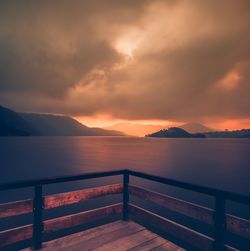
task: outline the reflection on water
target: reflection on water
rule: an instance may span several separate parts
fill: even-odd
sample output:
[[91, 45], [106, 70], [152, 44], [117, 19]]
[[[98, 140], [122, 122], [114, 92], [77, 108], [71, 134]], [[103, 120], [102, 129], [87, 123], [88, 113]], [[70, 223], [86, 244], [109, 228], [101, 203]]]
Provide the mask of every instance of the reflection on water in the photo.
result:
[[210, 186], [250, 195], [249, 170], [250, 141], [246, 139], [167, 139], [145, 138], [121, 137], [22, 137], [14, 138], [0, 138], [1, 170], [0, 182], [24, 179], [31, 179], [61, 175], [128, 168], [151, 173], [203, 185]]

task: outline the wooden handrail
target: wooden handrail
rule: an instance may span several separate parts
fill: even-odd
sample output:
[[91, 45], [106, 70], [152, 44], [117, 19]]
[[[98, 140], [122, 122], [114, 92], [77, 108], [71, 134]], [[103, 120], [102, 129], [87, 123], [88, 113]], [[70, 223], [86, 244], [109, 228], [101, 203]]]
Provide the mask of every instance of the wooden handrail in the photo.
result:
[[26, 199], [28, 200], [23, 200], [12, 202], [0, 204], [0, 218], [10, 217], [11, 216], [15, 216], [32, 212], [33, 210], [33, 200], [31, 199]]
[[1, 248], [11, 244], [15, 243], [29, 239], [31, 239], [33, 235], [32, 236], [33, 229], [33, 225], [30, 224], [30, 225], [23, 226], [10, 229], [3, 231], [0, 232], [0, 246]]
[[[123, 192], [123, 184], [113, 184], [109, 185], [92, 188], [84, 189], [73, 191], [45, 196], [43, 198], [44, 209], [48, 209], [53, 208], [64, 206], [81, 202], [91, 199], [100, 197], [113, 194], [118, 194]], [[33, 199], [26, 199], [28, 200], [23, 200], [12, 202], [0, 204], [0, 218], [2, 218], [24, 214], [31, 213], [33, 210]]]
[[119, 214], [121, 214], [123, 210], [123, 206], [122, 203], [118, 203], [108, 206], [99, 208], [70, 215], [65, 216], [44, 221], [44, 233], [49, 233], [60, 230], [73, 227], [76, 226], [81, 225], [103, 219], [109, 216], [113, 216]]
[[228, 214], [226, 216], [226, 226], [228, 231], [239, 236], [246, 238], [250, 240], [250, 221], [245, 219]]
[[30, 180], [18, 181], [14, 182], [0, 183], [0, 191], [2, 190], [6, 190], [22, 188], [29, 187], [33, 187], [37, 185], [44, 185], [60, 183], [75, 181], [90, 179], [108, 177], [112, 176], [123, 175], [128, 170], [115, 170], [113, 171], [97, 172], [91, 173], [87, 173], [78, 175], [68, 176], [70, 175], [50, 178], [38, 179], [34, 180]]
[[189, 202], [165, 195], [148, 190], [145, 189], [137, 186], [131, 185], [130, 184], [129, 189], [130, 194], [138, 197], [144, 200], [152, 202], [163, 207], [167, 209], [184, 215], [209, 224], [214, 224], [213, 213], [214, 215], [214, 210], [194, 204]]
[[33, 236], [34, 240], [34, 247], [40, 249], [42, 242], [42, 234], [74, 226], [83, 224], [117, 214], [123, 213], [123, 204], [121, 203], [113, 205], [92, 210], [86, 211], [71, 215], [48, 220], [43, 222], [42, 219], [42, 213], [43, 209], [48, 209], [72, 204], [89, 200], [95, 198], [103, 196], [122, 193], [123, 191], [123, 184], [113, 184], [104, 186], [97, 187], [50, 195], [43, 197], [41, 187], [37, 187], [34, 200], [26, 200], [0, 204], [0, 218], [19, 215], [34, 211], [34, 224], [30, 225], [6, 230], [0, 232], [0, 247], [12, 244], [21, 241], [29, 239]]
[[[0, 190], [14, 189], [26, 187], [35, 187], [35, 196], [33, 200], [31, 199], [0, 204], [0, 218], [8, 217], [18, 215], [34, 212], [34, 224], [7, 230], [0, 232], [0, 241], [2, 246], [7, 245], [33, 237], [35, 249], [41, 247], [43, 233], [47, 233], [89, 222], [95, 220], [101, 219], [105, 217], [122, 213], [124, 221], [128, 219], [130, 214], [139, 218], [143, 215], [150, 218], [151, 224], [158, 226], [169, 234], [181, 233], [185, 241], [189, 240], [204, 245], [205, 250], [236, 250], [226, 245], [223, 238], [226, 231], [228, 231], [243, 238], [250, 239], [250, 221], [226, 214], [225, 209], [225, 202], [229, 200], [247, 205], [250, 205], [250, 197], [238, 194], [207, 187], [197, 185], [135, 171], [127, 170], [116, 170], [118, 171], [97, 172], [71, 176], [67, 176], [29, 181], [23, 181], [0, 184]], [[159, 205], [173, 211], [214, 226], [215, 228], [214, 240], [209, 237], [191, 230], [191, 238], [189, 229], [179, 224], [175, 223], [165, 218], [158, 216], [136, 206], [129, 204], [129, 196], [130, 194]], [[216, 206], [215, 210], [207, 208], [182, 200], [158, 193], [133, 185], [129, 184], [129, 176], [133, 176], [192, 191], [208, 195], [214, 197]], [[81, 202], [94, 198], [119, 193], [123, 193], [123, 203], [118, 204], [53, 219], [42, 221], [42, 216], [43, 210], [64, 206]], [[42, 187], [49, 184], [89, 179], [114, 176], [117, 175], [123, 175], [123, 184], [115, 184], [92, 188], [84, 189], [45, 196], [42, 193]], [[166, 223], [166, 227], [160, 227], [160, 220]], [[202, 239], [205, 239], [204, 244]]]
[[212, 196], [216, 196], [219, 194], [221, 194], [225, 200], [229, 200], [248, 205], [250, 205], [250, 196], [248, 196], [231, 192], [226, 191], [213, 188], [204, 186], [202, 186], [190, 183], [167, 178], [154, 175], [146, 173], [129, 170], [129, 175], [157, 182], [175, 187], [181, 188], [187, 190], [204, 194]]
[[[213, 226], [214, 222], [214, 210], [192, 203], [169, 196], [159, 193], [154, 192], [134, 185], [129, 185], [129, 192], [130, 194], [146, 201], [148, 201], [158, 205], [172, 211], [192, 218], [208, 224]], [[239, 217], [236, 217], [232, 215], [226, 214], [226, 220], [225, 218], [226, 223], [227, 231], [242, 237], [250, 239], [250, 221]]]
[[3, 190], [15, 189], [27, 187], [31, 187], [37, 185], [45, 185], [66, 182], [104, 177], [128, 174], [129, 175], [161, 183], [180, 188], [209, 195], [215, 196], [220, 192], [226, 200], [230, 200], [248, 205], [250, 205], [250, 196], [240, 194], [226, 191], [213, 188], [180, 181], [173, 179], [166, 178], [142, 172], [135, 171], [127, 169], [118, 170], [101, 172], [87, 173], [78, 175], [68, 176], [63, 176], [33, 180], [18, 181], [14, 182], [0, 183], [0, 191]]
[[162, 231], [167, 234], [173, 237], [175, 237], [189, 244], [198, 249], [202, 248], [202, 250], [213, 250], [213, 239], [184, 226], [162, 217], [142, 208], [134, 205], [133, 204], [129, 204], [129, 213], [134, 216], [136, 220], [137, 220], [141, 223], [146, 220], [147, 224]]
[[100, 197], [113, 194], [118, 194], [123, 192], [123, 185], [121, 184], [111, 184], [113, 185], [109, 185], [92, 188], [85, 189], [73, 191], [62, 193], [50, 195], [44, 197], [44, 209], [48, 209], [53, 208], [64, 206], [81, 202], [91, 199]]
[[[65, 216], [44, 221], [43, 224], [43, 229], [44, 227], [43, 233], [49, 233], [60, 230], [65, 229], [76, 226], [81, 225], [103, 219], [109, 216], [113, 216], [115, 215], [122, 214], [123, 208], [122, 202], [117, 204], [86, 211], [70, 215]], [[6, 230], [0, 232], [0, 248], [11, 244], [29, 239], [31, 239], [33, 235], [32, 233], [34, 230], [32, 225], [24, 226]], [[38, 248], [40, 247], [35, 247]]]

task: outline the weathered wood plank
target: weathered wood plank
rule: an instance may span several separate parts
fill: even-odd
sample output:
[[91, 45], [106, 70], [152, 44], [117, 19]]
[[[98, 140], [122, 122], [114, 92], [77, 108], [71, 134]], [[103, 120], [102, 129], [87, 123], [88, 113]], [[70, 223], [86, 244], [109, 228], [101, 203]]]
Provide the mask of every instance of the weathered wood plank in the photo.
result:
[[27, 225], [25, 226], [19, 227], [2, 231], [0, 233], [0, 247], [2, 247], [19, 242], [25, 240], [32, 238], [33, 228], [33, 226], [31, 225]]
[[206, 236], [191, 229], [176, 223], [163, 217], [157, 215], [153, 213], [131, 204], [129, 204], [129, 210], [130, 214], [134, 216], [137, 221], [142, 222], [147, 222], [149, 225], [166, 233], [177, 238], [178, 239], [190, 244], [195, 247], [204, 250], [213, 250], [213, 240], [207, 236]]
[[238, 235], [242, 237], [250, 239], [250, 221], [234, 216], [227, 214], [226, 217], [227, 230], [233, 233], [234, 234]]
[[158, 251], [184, 251], [186, 250], [170, 242], [166, 242], [166, 243], [160, 246], [153, 250]]
[[74, 246], [85, 241], [93, 238], [97, 238], [102, 235], [105, 234], [110, 233], [119, 229], [123, 228], [129, 224], [129, 222], [120, 221], [116, 221], [111, 223], [92, 228], [81, 232], [76, 233], [63, 237], [43, 243], [43, 251], [58, 251], [62, 249], [62, 247], [66, 250], [68, 250], [70, 246]]
[[45, 209], [53, 208], [72, 204], [88, 200], [90, 199], [108, 195], [122, 193], [123, 189], [123, 185], [121, 184], [112, 184], [114, 185], [109, 185], [93, 188], [84, 189], [80, 190], [62, 193], [51, 195], [45, 196], [44, 199], [44, 205]]
[[0, 218], [1, 218], [18, 215], [29, 213], [33, 211], [33, 200], [29, 199], [27, 200], [23, 200], [12, 202], [0, 204]]
[[158, 236], [148, 241], [141, 243], [138, 245], [130, 249], [127, 250], [131, 251], [142, 251], [140, 250], [146, 251], [150, 251], [166, 243], [167, 241], [167, 240]]
[[95, 251], [108, 251], [113, 250], [120, 251], [124, 251], [134, 247], [144, 242], [151, 240], [156, 237], [156, 234], [153, 233], [145, 229], [143, 230], [142, 230], [132, 234], [126, 234], [128, 235], [122, 238], [117, 238], [110, 242], [95, 249]]
[[[73, 251], [78, 250], [82, 250], [83, 246], [85, 251], [92, 250], [106, 250], [104, 247], [110, 243], [112, 243], [127, 236], [129, 236], [130, 237], [139, 232], [145, 230], [145, 228], [137, 224], [132, 223], [134, 224], [128, 224], [123, 226], [123, 227], [111, 232], [100, 235], [96, 238], [92, 238], [88, 240], [86, 240], [82, 242], [77, 245], [73, 245], [69, 247], [68, 246], [68, 250]], [[113, 249], [106, 249], [109, 250], [120, 250], [115, 247], [117, 246], [112, 245]], [[123, 245], [123, 250], [127, 250], [124, 247]]]
[[52, 219], [45, 221], [44, 222], [44, 233], [48, 233], [56, 231], [63, 229], [72, 227], [99, 220], [109, 216], [112, 216], [123, 213], [122, 212], [123, 207], [122, 203], [118, 203], [113, 205], [99, 208], [74, 214]]
[[131, 185], [129, 185], [129, 191], [131, 194], [136, 196], [147, 201], [149, 201], [164, 207], [175, 212], [177, 212], [200, 221], [204, 222], [208, 224], [214, 224], [214, 221], [213, 216], [214, 210], [194, 204], [183, 200], [178, 199], [165, 195], [147, 190], [143, 188], [137, 186]]

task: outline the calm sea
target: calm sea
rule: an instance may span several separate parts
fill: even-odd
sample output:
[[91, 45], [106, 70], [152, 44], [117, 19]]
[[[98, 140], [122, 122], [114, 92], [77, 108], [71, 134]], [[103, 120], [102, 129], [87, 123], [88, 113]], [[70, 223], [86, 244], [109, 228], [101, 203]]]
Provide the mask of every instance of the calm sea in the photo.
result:
[[[235, 192], [250, 196], [250, 140], [246, 139], [173, 139], [122, 137], [1, 137], [0, 142], [0, 165], [1, 171], [0, 182], [42, 178], [64, 175], [70, 175], [89, 172], [122, 169], [126, 168], [140, 171], [188, 182]], [[152, 182], [148, 182], [138, 179], [131, 179], [133, 183], [164, 193], [206, 206], [213, 207], [213, 201], [210, 197], [177, 189]], [[63, 184], [47, 186], [44, 190], [44, 194], [77, 189], [81, 187], [89, 187], [119, 181], [119, 177], [113, 178], [99, 179]], [[32, 191], [23, 190], [23, 192], [19, 191], [1, 192], [0, 197], [1, 201], [32, 196]], [[239, 205], [229, 204], [228, 212], [249, 218], [249, 208], [245, 209]], [[94, 202], [82, 206], [86, 209], [98, 205]], [[103, 199], [100, 204], [105, 205], [107, 200]]]
[[0, 138], [0, 159], [1, 169], [0, 182], [14, 181], [18, 180], [76, 174], [88, 172], [120, 169], [127, 168], [150, 173], [180, 180], [250, 195], [250, 140], [246, 139], [173, 139], [122, 137], [4, 137]]

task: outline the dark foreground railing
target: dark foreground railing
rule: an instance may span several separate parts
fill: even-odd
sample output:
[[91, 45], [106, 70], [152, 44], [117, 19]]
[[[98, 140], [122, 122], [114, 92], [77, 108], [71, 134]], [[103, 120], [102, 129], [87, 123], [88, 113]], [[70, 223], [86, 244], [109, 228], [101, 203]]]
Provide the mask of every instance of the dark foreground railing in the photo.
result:
[[[117, 170], [119, 171], [98, 172], [79, 175], [10, 183], [0, 184], [0, 191], [5, 190], [29, 187], [34, 187], [34, 199], [30, 199], [0, 204], [0, 218], [9, 217], [33, 212], [33, 224], [10, 229], [0, 232], [0, 248], [7, 247], [15, 243], [21, 242], [26, 240], [33, 239], [33, 246], [37, 249], [41, 248], [43, 234], [46, 234], [100, 220], [110, 216], [121, 214], [123, 215], [123, 220], [127, 220], [130, 216], [142, 223], [146, 221], [148, 225], [177, 239], [199, 250], [214, 250], [218, 251], [227, 250], [238, 250], [228, 245], [224, 237], [227, 232], [231, 233], [243, 239], [250, 244], [250, 221], [227, 214], [225, 208], [226, 201], [232, 201], [248, 205], [250, 205], [250, 197], [206, 187], [178, 181], [148, 174], [129, 170]], [[138, 177], [211, 196], [215, 198], [215, 210], [204, 207], [182, 200], [158, 193], [130, 184], [129, 179], [130, 176]], [[214, 234], [212, 238], [180, 224], [146, 210], [128, 202], [130, 194], [144, 200], [152, 202], [164, 208], [189, 217], [214, 227]], [[123, 193], [123, 202], [121, 203], [64, 216], [43, 221], [43, 211], [49, 209], [68, 205], [90, 200], [99, 197], [118, 193]], [[118, 175], [123, 176], [123, 184], [115, 184], [44, 196], [42, 191], [43, 186], [51, 184], [112, 176]]]

